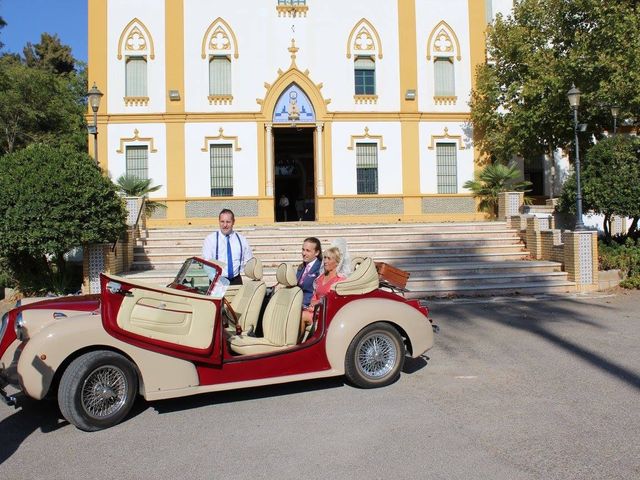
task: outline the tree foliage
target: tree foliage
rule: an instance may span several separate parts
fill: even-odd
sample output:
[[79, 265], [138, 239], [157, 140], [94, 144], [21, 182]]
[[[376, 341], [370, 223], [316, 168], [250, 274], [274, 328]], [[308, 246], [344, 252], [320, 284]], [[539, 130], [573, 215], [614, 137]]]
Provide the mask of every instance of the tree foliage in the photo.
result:
[[[613, 216], [632, 217], [633, 221], [629, 228], [628, 235], [632, 235], [636, 231], [640, 214], [640, 138], [622, 135], [618, 135], [603, 140], [590, 149], [584, 161], [584, 166], [581, 171], [581, 187], [584, 211], [592, 210], [604, 216], [604, 230], [606, 242], [611, 240], [611, 221]], [[575, 176], [571, 176], [567, 181], [559, 206], [561, 210], [576, 213], [576, 199]]]
[[479, 67], [476, 73], [476, 86], [471, 97], [472, 119], [477, 136], [477, 144], [484, 153], [505, 162], [518, 154], [530, 159], [544, 153], [550, 154], [558, 148], [570, 149], [573, 137], [573, 122], [566, 94], [574, 83], [583, 93], [580, 108], [580, 121], [589, 125], [582, 145], [592, 138], [600, 138], [604, 130], [610, 130], [612, 122], [610, 106], [616, 104], [622, 106], [620, 119], [630, 118], [640, 108], [640, 59], [636, 52], [640, 49], [640, 19], [637, 1], [629, 0], [610, 1], [606, 0], [522, 0], [514, 4], [513, 15], [505, 18], [499, 15], [488, 31], [487, 42], [489, 62]]
[[498, 211], [499, 194], [503, 192], [512, 191], [528, 191], [531, 186], [531, 182], [527, 181], [515, 181], [521, 177], [521, 172], [515, 165], [507, 166], [500, 163], [486, 165], [479, 173], [476, 179], [467, 181], [463, 187], [472, 191], [474, 197], [480, 198], [480, 202], [478, 206], [479, 210], [490, 213], [497, 217]]
[[117, 194], [113, 183], [105, 176], [86, 153], [80, 153], [67, 146], [57, 148], [41, 145], [34, 145], [0, 158], [0, 255], [7, 259], [15, 277], [25, 291], [54, 289], [55, 276], [66, 274], [64, 254], [72, 248], [80, 245], [115, 241], [125, 228], [125, 212], [122, 200]]
[[76, 61], [72, 54], [70, 47], [62, 44], [57, 34], [52, 35], [47, 33], [42, 33], [40, 43], [34, 45], [30, 42], [24, 47], [23, 52], [25, 62], [28, 67], [33, 67], [43, 69], [58, 74], [67, 74], [75, 71], [75, 67]]
[[79, 151], [86, 150], [86, 142], [84, 93], [86, 86], [84, 75], [80, 74], [59, 75], [44, 69], [29, 67], [14, 55], [5, 55], [0, 58], [0, 154], [10, 153], [31, 143], [45, 143], [51, 145], [72, 145]]

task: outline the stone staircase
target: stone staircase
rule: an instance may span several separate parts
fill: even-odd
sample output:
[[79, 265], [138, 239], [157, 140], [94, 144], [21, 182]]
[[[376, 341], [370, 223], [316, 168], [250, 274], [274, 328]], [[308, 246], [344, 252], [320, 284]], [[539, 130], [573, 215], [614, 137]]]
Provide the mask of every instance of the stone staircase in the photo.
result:
[[[575, 291], [575, 285], [568, 280], [559, 263], [544, 261], [529, 261], [529, 256], [515, 229], [508, 228], [504, 222], [476, 222], [470, 223], [410, 224], [337, 226], [308, 223], [293, 223], [256, 227], [241, 227], [236, 229], [247, 237], [255, 256], [262, 260], [265, 280], [269, 286], [275, 283], [275, 271], [280, 262], [299, 263], [302, 242], [305, 237], [317, 236], [326, 248], [334, 238], [343, 237], [347, 242], [351, 256], [371, 256], [377, 261], [383, 261], [410, 272], [407, 296], [418, 298], [439, 296], [556, 293]], [[150, 229], [146, 237], [139, 239], [134, 251], [132, 271], [123, 275], [165, 286], [172, 280], [186, 257], [200, 255], [203, 239], [212, 230], [199, 228]]]

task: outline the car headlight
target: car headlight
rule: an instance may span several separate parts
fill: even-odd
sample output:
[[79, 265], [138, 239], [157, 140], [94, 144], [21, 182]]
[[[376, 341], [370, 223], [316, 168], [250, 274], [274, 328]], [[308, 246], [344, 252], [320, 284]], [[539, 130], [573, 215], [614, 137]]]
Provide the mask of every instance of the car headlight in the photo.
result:
[[2, 320], [0, 324], [0, 341], [2, 340], [8, 324], [8, 316], [9, 318], [8, 312], [2, 316]]
[[22, 316], [22, 312], [18, 313], [18, 314], [14, 324], [14, 328], [16, 335], [16, 336], [19, 341], [23, 341], [26, 337], [26, 332], [24, 326], [24, 321]]

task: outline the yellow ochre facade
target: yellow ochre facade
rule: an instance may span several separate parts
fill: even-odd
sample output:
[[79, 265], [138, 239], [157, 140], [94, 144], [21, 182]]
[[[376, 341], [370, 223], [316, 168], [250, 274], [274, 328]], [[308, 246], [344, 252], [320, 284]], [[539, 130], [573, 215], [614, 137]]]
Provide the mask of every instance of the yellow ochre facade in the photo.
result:
[[[485, 61], [484, 32], [495, 13], [510, 11], [512, 0], [246, 0], [231, 2], [203, 0], [89, 0], [89, 85], [95, 84], [104, 93], [98, 113], [98, 158], [113, 180], [124, 174], [147, 178], [161, 188], [150, 197], [168, 205], [147, 222], [152, 226], [211, 225], [222, 208], [234, 209], [239, 224], [267, 224], [284, 221], [310, 221], [344, 223], [483, 220], [463, 183], [473, 178], [480, 157], [474, 146], [468, 103], [476, 66]], [[284, 194], [290, 206], [278, 206]]]

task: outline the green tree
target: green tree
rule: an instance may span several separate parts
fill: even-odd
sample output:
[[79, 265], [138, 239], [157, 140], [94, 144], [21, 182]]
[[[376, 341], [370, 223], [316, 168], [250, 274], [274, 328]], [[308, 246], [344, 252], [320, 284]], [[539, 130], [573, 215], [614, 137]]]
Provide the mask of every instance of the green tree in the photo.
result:
[[69, 46], [62, 44], [57, 34], [51, 35], [47, 33], [42, 33], [40, 42], [34, 45], [29, 41], [23, 50], [25, 62], [28, 67], [40, 68], [58, 74], [67, 74], [75, 71], [76, 61]]
[[[0, 31], [7, 25], [6, 21], [0, 16]], [[1, 50], [4, 46], [4, 43], [0, 41], [0, 48]]]
[[166, 209], [166, 205], [156, 201], [152, 201], [148, 199], [150, 193], [154, 192], [160, 189], [162, 185], [151, 186], [152, 179], [142, 179], [138, 177], [130, 175], [121, 175], [116, 181], [118, 188], [124, 195], [134, 197], [145, 197], [145, 214], [147, 218], [153, 215], [158, 209]]
[[512, 191], [517, 191], [526, 192], [531, 186], [531, 182], [527, 181], [516, 181], [521, 177], [521, 173], [516, 166], [507, 166], [500, 163], [486, 165], [479, 173], [477, 179], [467, 181], [462, 187], [469, 189], [473, 192], [473, 196], [481, 199], [478, 207], [480, 211], [484, 211], [490, 213], [496, 217], [498, 213], [498, 208], [499, 194], [503, 192]]
[[[637, 230], [638, 222], [640, 218], [640, 138], [622, 135], [618, 135], [603, 140], [590, 149], [585, 158], [584, 167], [581, 171], [581, 187], [583, 199], [583, 207], [585, 211], [592, 210], [596, 213], [604, 215], [604, 229], [605, 239], [609, 244], [611, 240], [611, 223], [613, 215], [634, 218], [626, 235], [632, 236]], [[575, 206], [576, 192], [574, 175], [567, 180], [559, 205], [561, 210], [575, 214], [576, 210]]]
[[513, 15], [505, 18], [499, 15], [487, 32], [488, 63], [479, 67], [476, 73], [476, 86], [471, 97], [472, 116], [477, 144], [485, 154], [506, 162], [516, 155], [532, 158], [544, 153], [551, 155], [558, 147], [570, 151], [573, 138], [573, 121], [566, 94], [574, 83], [583, 93], [580, 109], [580, 121], [588, 125], [588, 135], [583, 136], [583, 147], [592, 138], [601, 138], [603, 131], [611, 129], [612, 120], [609, 107], [615, 103], [622, 107], [621, 118], [628, 118], [640, 108], [640, 60], [636, 53], [640, 47], [638, 2], [633, 0], [608, 1], [604, 0], [522, 0], [514, 3]]
[[84, 92], [86, 88], [84, 73], [59, 75], [45, 69], [28, 67], [15, 55], [2, 55], [0, 59], [0, 154], [9, 153], [32, 143], [45, 143], [51, 145], [70, 145], [80, 152], [86, 150], [86, 142]]
[[16, 152], [0, 157], [0, 255], [6, 259], [20, 288], [26, 292], [60, 291], [65, 289], [61, 280], [68, 272], [64, 254], [71, 249], [80, 245], [115, 241], [125, 229], [125, 209], [113, 183], [99, 170], [87, 153], [80, 153], [67, 146], [57, 148], [41, 145], [33, 145]]

